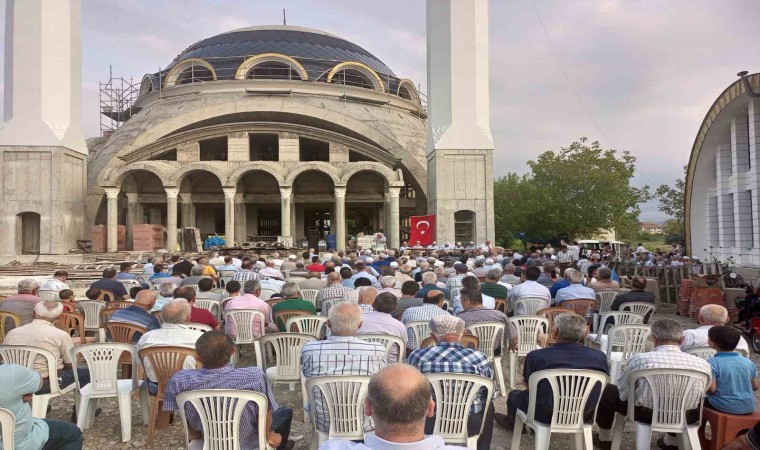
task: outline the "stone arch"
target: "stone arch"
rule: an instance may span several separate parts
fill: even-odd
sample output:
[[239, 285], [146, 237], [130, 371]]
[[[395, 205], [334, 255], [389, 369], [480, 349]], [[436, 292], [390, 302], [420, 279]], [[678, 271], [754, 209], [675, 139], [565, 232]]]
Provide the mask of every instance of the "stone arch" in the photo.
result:
[[312, 170], [324, 173], [330, 177], [335, 185], [341, 185], [341, 179], [337, 170], [333, 166], [328, 163], [322, 162], [309, 162], [307, 163], [301, 163], [293, 170], [289, 173], [285, 181], [285, 185], [292, 185], [298, 176], [303, 173]]
[[164, 84], [165, 87], [172, 87], [176, 85], [179, 75], [184, 72], [184, 70], [195, 65], [200, 66], [210, 71], [215, 82], [217, 79], [217, 75], [213, 66], [208, 62], [199, 58], [190, 58], [182, 61], [171, 68], [165, 79]]
[[203, 163], [192, 163], [182, 167], [173, 173], [169, 179], [165, 184], [167, 186], [180, 186], [183, 180], [189, 172], [200, 171], [204, 171], [209, 172], [216, 176], [223, 187], [228, 185], [226, 184], [227, 176], [220, 169], [209, 164]]
[[248, 163], [238, 168], [230, 174], [227, 180], [226, 186], [236, 186], [240, 179], [248, 173], [254, 171], [261, 171], [273, 176], [277, 181], [280, 186], [286, 185], [285, 178], [278, 172], [276, 167], [269, 164], [256, 162], [258, 163]]
[[408, 93], [410, 97], [408, 100], [416, 104], [420, 104], [420, 99], [419, 94], [416, 88], [411, 80], [407, 79], [401, 79], [398, 84], [396, 95], [403, 98], [402, 93], [402, 89], [405, 89]]
[[389, 185], [396, 181], [402, 181], [400, 172], [395, 172], [391, 169], [379, 163], [366, 162], [368, 163], [354, 164], [349, 164], [342, 172], [340, 180], [341, 184], [347, 184], [351, 177], [362, 171], [370, 171], [378, 173], [385, 178]]
[[385, 92], [385, 85], [380, 77], [373, 69], [366, 65], [358, 62], [343, 62], [333, 67], [328, 74], [326, 82], [331, 83], [335, 75], [344, 69], [352, 69], [357, 71], [366, 76], [370, 81], [372, 83], [375, 90], [381, 92]]
[[147, 161], [137, 162], [126, 165], [119, 168], [114, 172], [113, 172], [102, 182], [97, 183], [102, 186], [113, 186], [120, 189], [124, 180], [130, 173], [141, 170], [152, 173], [158, 177], [164, 186], [166, 186], [166, 180], [171, 173], [171, 169], [167, 164], [166, 167], [160, 167], [165, 165], [161, 163], [155, 163]]
[[296, 70], [299, 74], [301, 80], [309, 80], [308, 73], [304, 67], [296, 60], [286, 55], [275, 53], [264, 53], [247, 58], [238, 68], [235, 75], [235, 79], [241, 80], [246, 78], [247, 73], [258, 64], [269, 62], [276, 62], [285, 64]]

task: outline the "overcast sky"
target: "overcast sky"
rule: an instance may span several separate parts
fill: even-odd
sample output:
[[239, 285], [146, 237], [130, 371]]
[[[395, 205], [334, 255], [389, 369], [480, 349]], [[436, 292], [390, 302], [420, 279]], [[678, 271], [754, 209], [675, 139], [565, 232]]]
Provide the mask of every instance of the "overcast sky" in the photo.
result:
[[[756, 48], [760, 37], [760, 0], [491, 0], [490, 7], [491, 122], [495, 143], [494, 176], [527, 171], [526, 162], [547, 150], [556, 150], [583, 136], [619, 150], [630, 150], [638, 159], [636, 185], [670, 183], [681, 175], [696, 133], [709, 106], [740, 70], [760, 71]], [[192, 43], [219, 33], [246, 26], [282, 23], [282, 8], [286, 8], [288, 24], [322, 29], [357, 43], [385, 62], [397, 75], [419, 82], [426, 91], [425, 0], [214, 0], [83, 0], [83, 111], [86, 136], [98, 135], [98, 81], [107, 81], [109, 64], [115, 75], [140, 79], [145, 73], [157, 71]], [[642, 220], [664, 220], [653, 202], [645, 205]]]

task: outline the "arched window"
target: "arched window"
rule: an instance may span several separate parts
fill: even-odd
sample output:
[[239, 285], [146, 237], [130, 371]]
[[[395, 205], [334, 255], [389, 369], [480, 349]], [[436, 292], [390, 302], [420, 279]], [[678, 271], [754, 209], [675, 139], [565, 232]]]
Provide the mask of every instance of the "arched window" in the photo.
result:
[[465, 244], [475, 240], [475, 235], [474, 231], [475, 227], [475, 214], [473, 211], [465, 210], [461, 210], [454, 213], [455, 226], [455, 241]]
[[166, 76], [164, 86], [169, 87], [184, 84], [208, 81], [213, 81], [217, 79], [216, 72], [212, 65], [202, 59], [196, 58], [193, 58], [182, 61], [171, 68]]
[[153, 91], [153, 81], [151, 76], [149, 75], [145, 75], [141, 83], [140, 88], [140, 95], [145, 95]]
[[419, 95], [414, 85], [410, 80], [406, 79], [399, 80], [397, 91], [397, 95], [409, 101], [419, 104]]
[[363, 64], [355, 62], [345, 62], [335, 66], [329, 73], [327, 79], [328, 83], [343, 84], [349, 86], [364, 88], [382, 92], [385, 90], [383, 81], [376, 72], [369, 67]]
[[202, 66], [198, 66], [192, 65], [181, 72], [178, 76], [175, 85], [187, 84], [214, 80], [214, 76], [210, 70]]
[[300, 80], [300, 76], [298, 72], [287, 64], [279, 62], [271, 61], [269, 62], [264, 62], [253, 67], [247, 72], [246, 77], [248, 79], [269, 79], [292, 80]]

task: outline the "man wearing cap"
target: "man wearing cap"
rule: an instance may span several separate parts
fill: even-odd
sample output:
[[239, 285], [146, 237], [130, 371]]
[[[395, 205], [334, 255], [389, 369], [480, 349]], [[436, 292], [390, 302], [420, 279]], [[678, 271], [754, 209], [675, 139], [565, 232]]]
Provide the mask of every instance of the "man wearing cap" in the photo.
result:
[[[448, 315], [440, 315], [430, 319], [430, 331], [437, 344], [433, 347], [423, 348], [415, 351], [410, 355], [408, 360], [409, 364], [418, 368], [423, 374], [432, 373], [453, 373], [477, 375], [493, 379], [494, 370], [486, 355], [476, 350], [466, 348], [460, 343], [465, 329], [465, 324], [462, 319]], [[468, 435], [475, 435], [481, 431], [481, 422], [483, 426], [477, 443], [477, 450], [488, 450], [492, 439], [494, 407], [492, 402], [488, 410], [484, 411], [486, 390], [481, 390], [474, 400], [468, 416]], [[436, 418], [432, 417], [426, 420], [426, 434], [432, 434]], [[483, 423], [483, 416], [485, 412], [486, 417]]]
[[287, 274], [291, 271], [295, 269], [296, 269], [296, 261], [297, 257], [295, 254], [292, 254], [288, 255], [287, 260], [283, 261], [280, 267], [280, 269], [283, 273]]
[[485, 258], [482, 256], [478, 256], [475, 260], [475, 267], [472, 272], [474, 276], [478, 278], [482, 278], [486, 276], [487, 270], [484, 266], [485, 264]]
[[[38, 289], [38, 285], [36, 281], [32, 279], [26, 279], [19, 282], [17, 286], [17, 294], [9, 296], [0, 304], [0, 312], [10, 312], [18, 315], [21, 319], [21, 326], [26, 325], [32, 322], [34, 309], [35, 305], [41, 301], [41, 298], [37, 296]], [[11, 320], [6, 321], [6, 332], [14, 328]]]

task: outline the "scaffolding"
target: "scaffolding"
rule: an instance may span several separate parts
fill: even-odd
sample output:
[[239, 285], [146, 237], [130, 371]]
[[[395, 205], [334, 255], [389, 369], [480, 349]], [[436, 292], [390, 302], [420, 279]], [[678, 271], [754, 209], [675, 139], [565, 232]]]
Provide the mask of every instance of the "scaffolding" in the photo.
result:
[[99, 83], [100, 123], [100, 132], [102, 137], [108, 137], [122, 125], [134, 114], [139, 111], [139, 108], [133, 107], [134, 103], [139, 96], [139, 83], [135, 83], [132, 78], [128, 80], [122, 77], [114, 78], [111, 65], [109, 67], [109, 80], [104, 83]]

